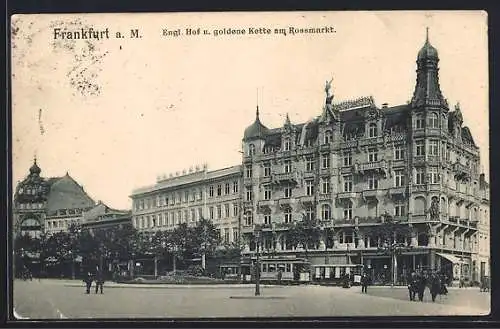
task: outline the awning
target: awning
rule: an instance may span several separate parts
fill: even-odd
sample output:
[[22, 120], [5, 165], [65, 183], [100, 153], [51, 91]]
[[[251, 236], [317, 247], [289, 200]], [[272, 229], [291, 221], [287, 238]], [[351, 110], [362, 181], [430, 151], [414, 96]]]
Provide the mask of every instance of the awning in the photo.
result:
[[440, 253], [435, 253], [438, 255], [453, 263], [454, 264], [459, 264], [466, 263], [457, 257], [453, 255]]

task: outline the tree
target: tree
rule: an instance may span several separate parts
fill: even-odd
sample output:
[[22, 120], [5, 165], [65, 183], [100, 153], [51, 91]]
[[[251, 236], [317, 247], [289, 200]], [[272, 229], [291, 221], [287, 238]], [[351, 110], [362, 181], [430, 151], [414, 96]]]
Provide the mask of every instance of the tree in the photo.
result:
[[167, 241], [167, 248], [172, 251], [173, 255], [173, 270], [176, 271], [176, 263], [177, 259], [184, 259], [190, 248], [191, 243], [192, 239], [192, 231], [186, 223], [180, 223], [174, 230], [169, 233], [169, 237]]
[[206, 267], [206, 254], [213, 255], [216, 249], [220, 244], [221, 240], [219, 232], [212, 222], [204, 218], [202, 218], [197, 224], [194, 228], [192, 234], [191, 233], [193, 252], [201, 254], [202, 260], [202, 268], [205, 269]]
[[393, 286], [397, 280], [397, 255], [401, 254], [402, 252], [411, 248], [407, 242], [412, 233], [412, 229], [407, 222], [396, 221], [392, 215], [384, 214], [384, 222], [371, 228], [370, 235], [373, 239], [378, 240], [378, 251], [381, 253], [391, 255], [391, 270], [392, 274], [391, 283]]
[[309, 218], [303, 214], [302, 220], [297, 222], [293, 223], [287, 233], [288, 235], [288, 241], [291, 241], [293, 247], [297, 247], [298, 245], [302, 245], [305, 251], [305, 256], [307, 260], [308, 256], [308, 251], [310, 247], [318, 248], [321, 234], [321, 228], [317, 219], [315, 218]]

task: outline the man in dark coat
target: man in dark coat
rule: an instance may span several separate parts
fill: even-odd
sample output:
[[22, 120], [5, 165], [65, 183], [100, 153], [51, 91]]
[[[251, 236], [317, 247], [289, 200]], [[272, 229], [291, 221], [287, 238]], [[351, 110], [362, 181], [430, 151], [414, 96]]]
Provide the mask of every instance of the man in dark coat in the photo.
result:
[[430, 291], [433, 303], [434, 301], [435, 303], [436, 296], [440, 293], [441, 287], [441, 282], [439, 276], [436, 274], [432, 274], [430, 278]]
[[363, 273], [361, 277], [361, 283], [362, 289], [362, 293], [367, 293], [367, 288], [369, 281], [368, 277], [366, 273]]
[[96, 269], [96, 284], [95, 293], [97, 294], [100, 289], [100, 293], [103, 294], [103, 287], [104, 279], [102, 271], [98, 266]]
[[91, 272], [87, 272], [87, 273], [83, 281], [86, 283], [86, 294], [90, 294], [90, 292], [93, 280], [93, 276]]
[[417, 283], [417, 287], [418, 297], [419, 301], [423, 302], [424, 295], [427, 282], [426, 278], [424, 274], [419, 274], [421, 275], [418, 275]]
[[419, 281], [416, 273], [414, 272], [412, 272], [408, 281], [409, 296], [410, 300], [411, 301], [415, 301], [415, 297], [418, 291], [418, 287]]

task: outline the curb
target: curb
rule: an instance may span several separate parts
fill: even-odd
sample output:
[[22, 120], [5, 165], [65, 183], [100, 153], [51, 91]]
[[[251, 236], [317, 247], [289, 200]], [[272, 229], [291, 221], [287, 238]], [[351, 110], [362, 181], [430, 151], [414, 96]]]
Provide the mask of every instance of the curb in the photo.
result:
[[288, 297], [282, 296], [231, 296], [228, 298], [233, 299], [285, 299]]

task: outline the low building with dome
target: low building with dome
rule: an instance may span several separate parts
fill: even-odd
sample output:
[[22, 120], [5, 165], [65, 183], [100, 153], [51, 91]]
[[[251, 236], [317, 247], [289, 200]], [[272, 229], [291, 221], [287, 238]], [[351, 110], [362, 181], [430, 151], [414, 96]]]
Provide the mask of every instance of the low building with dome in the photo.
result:
[[34, 237], [39, 237], [41, 233], [51, 233], [61, 231], [66, 231], [71, 223], [80, 223], [84, 212], [93, 208], [97, 204], [87, 193], [81, 185], [67, 173], [65, 176], [45, 178], [41, 176], [41, 170], [35, 159], [27, 177], [22, 181], [17, 184], [14, 196], [13, 209], [13, 229], [14, 235], [23, 234], [28, 234]]

